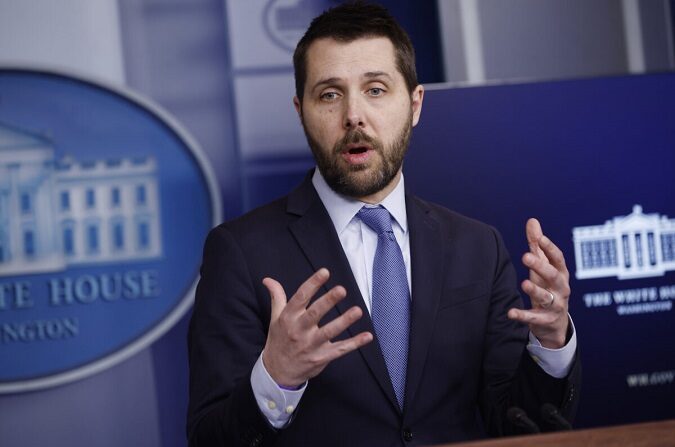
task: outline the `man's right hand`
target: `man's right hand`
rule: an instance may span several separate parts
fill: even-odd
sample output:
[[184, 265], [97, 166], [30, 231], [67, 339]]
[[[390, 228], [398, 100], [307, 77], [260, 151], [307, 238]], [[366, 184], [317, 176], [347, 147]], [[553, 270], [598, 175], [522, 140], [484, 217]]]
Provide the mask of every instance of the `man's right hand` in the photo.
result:
[[348, 339], [335, 342], [330, 341], [363, 316], [361, 308], [354, 306], [340, 316], [320, 327], [319, 322], [324, 315], [346, 296], [346, 290], [341, 286], [336, 286], [319, 298], [308, 307], [309, 301], [329, 279], [329, 271], [322, 267], [303, 283], [291, 298], [287, 300], [285, 291], [279, 282], [269, 277], [262, 280], [271, 295], [271, 318], [268, 335], [263, 353], [263, 364], [274, 381], [280, 386], [290, 388], [299, 386], [318, 374], [332, 361], [372, 341], [374, 336], [369, 332], [362, 332]]

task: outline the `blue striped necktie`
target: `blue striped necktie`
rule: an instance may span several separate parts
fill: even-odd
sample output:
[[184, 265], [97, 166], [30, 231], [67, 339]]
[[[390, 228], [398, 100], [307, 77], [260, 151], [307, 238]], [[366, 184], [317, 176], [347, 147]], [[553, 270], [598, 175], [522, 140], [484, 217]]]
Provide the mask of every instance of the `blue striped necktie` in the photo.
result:
[[406, 377], [410, 323], [410, 300], [406, 269], [401, 249], [393, 233], [390, 213], [384, 207], [368, 208], [364, 206], [358, 213], [359, 218], [378, 235], [378, 241], [373, 263], [372, 292], [372, 300], [371, 315], [374, 327], [400, 408], [403, 408]]

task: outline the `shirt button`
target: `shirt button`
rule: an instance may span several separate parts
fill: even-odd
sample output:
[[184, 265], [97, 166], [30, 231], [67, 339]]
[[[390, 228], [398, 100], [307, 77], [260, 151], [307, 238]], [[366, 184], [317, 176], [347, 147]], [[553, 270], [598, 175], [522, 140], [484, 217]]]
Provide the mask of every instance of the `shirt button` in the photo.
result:
[[271, 410], [272, 410], [276, 409], [277, 405], [275, 401], [269, 400], [267, 403], [268, 408]]
[[408, 442], [412, 441], [413, 437], [412, 431], [410, 429], [406, 428], [404, 428], [402, 433], [404, 441]]
[[572, 402], [572, 401], [574, 397], [574, 386], [571, 386], [569, 390], [567, 402]]
[[289, 414], [293, 413], [294, 409], [295, 409], [294, 406], [290, 405], [285, 408], [286, 413]]

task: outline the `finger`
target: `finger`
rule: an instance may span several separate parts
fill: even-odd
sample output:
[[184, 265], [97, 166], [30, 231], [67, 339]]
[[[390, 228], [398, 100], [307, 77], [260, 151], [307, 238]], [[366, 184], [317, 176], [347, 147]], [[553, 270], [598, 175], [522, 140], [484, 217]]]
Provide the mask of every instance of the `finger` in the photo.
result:
[[373, 335], [369, 332], [362, 332], [351, 338], [339, 341], [331, 344], [327, 356], [327, 362], [332, 361], [369, 343], [373, 340]]
[[271, 321], [278, 320], [279, 316], [285, 307], [287, 302], [286, 294], [281, 284], [277, 281], [271, 278], [267, 277], [263, 279], [263, 284], [268, 290], [270, 294], [271, 298]]
[[[526, 224], [526, 236], [530, 253], [537, 257], [545, 257], [545, 255], [539, 246], [539, 241], [543, 234], [542, 231], [541, 226], [538, 220], [534, 218], [529, 218]], [[542, 281], [540, 279], [533, 270], [529, 270], [529, 279], [538, 283]]]
[[[540, 308], [544, 310], [553, 310], [557, 311], [562, 310], [567, 311], [567, 297], [559, 294], [551, 290], [541, 287], [529, 280], [525, 280], [521, 285], [524, 292], [529, 296], [534, 308]], [[551, 296], [553, 296], [553, 300], [551, 300]]]
[[560, 271], [559, 271], [549, 263], [547, 258], [536, 257], [530, 253], [524, 253], [522, 260], [523, 264], [530, 270], [530, 280], [540, 286], [545, 287], [552, 287], [558, 289], [562, 289], [566, 279], [563, 276]]
[[308, 326], [314, 326], [318, 324], [321, 319], [329, 311], [340, 301], [345, 298], [347, 294], [343, 286], [335, 286], [328, 292], [319, 298], [307, 308], [307, 312], [303, 315], [302, 322]]
[[542, 236], [540, 239], [539, 244], [545, 255], [549, 261], [554, 267], [560, 271], [567, 271], [566, 265], [563, 253], [548, 237]]
[[545, 282], [534, 270], [530, 269], [529, 270], [529, 279], [536, 284], [545, 284]]
[[354, 306], [345, 313], [319, 328], [319, 332], [322, 342], [331, 340], [340, 334], [357, 320], [361, 318], [363, 313], [360, 307]]
[[555, 312], [546, 312], [539, 310], [528, 310], [512, 308], [507, 312], [507, 317], [512, 320], [518, 321], [525, 324], [537, 326], [551, 326], [555, 323], [559, 316], [559, 314]]
[[539, 255], [539, 241], [543, 234], [541, 226], [539, 222], [536, 218], [530, 218], [526, 223], [526, 235], [530, 252], [535, 255]]
[[290, 308], [295, 311], [304, 310], [311, 299], [326, 282], [329, 278], [329, 271], [325, 268], [321, 268], [309, 277], [298, 289], [288, 302]]

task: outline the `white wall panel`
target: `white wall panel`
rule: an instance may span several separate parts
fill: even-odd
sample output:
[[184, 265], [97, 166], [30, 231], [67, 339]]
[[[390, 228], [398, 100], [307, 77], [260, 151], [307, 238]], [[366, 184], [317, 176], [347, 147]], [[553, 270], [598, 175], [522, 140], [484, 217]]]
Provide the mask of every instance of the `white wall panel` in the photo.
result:
[[25, 64], [57, 69], [64, 69], [118, 84], [124, 84], [124, 67], [121, 46], [117, 4], [116, 0], [58, 0], [0, 0], [0, 64]]

